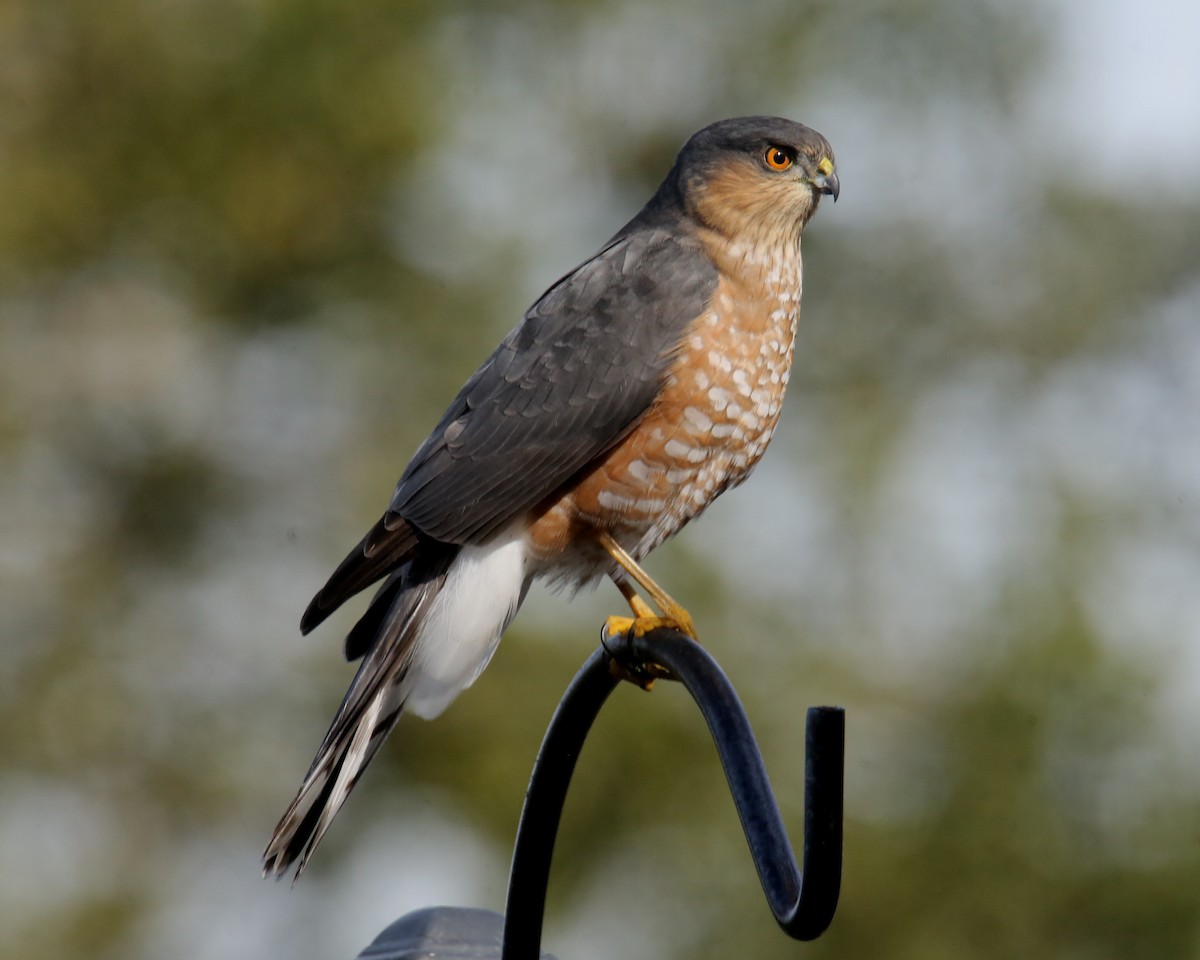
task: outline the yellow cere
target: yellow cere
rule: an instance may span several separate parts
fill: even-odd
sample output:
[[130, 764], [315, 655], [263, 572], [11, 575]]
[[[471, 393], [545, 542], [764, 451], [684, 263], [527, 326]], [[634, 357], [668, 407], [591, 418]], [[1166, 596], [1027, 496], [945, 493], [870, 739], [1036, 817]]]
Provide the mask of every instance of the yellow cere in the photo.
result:
[[817, 166], [818, 171], [823, 175], [828, 176], [834, 171], [834, 163], [827, 157], [822, 157]]

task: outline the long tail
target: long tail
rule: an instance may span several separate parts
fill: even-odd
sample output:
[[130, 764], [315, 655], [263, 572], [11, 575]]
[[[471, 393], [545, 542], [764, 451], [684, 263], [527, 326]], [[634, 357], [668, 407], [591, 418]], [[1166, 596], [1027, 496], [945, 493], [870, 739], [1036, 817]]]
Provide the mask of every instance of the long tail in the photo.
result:
[[520, 604], [528, 584], [524, 543], [517, 535], [498, 538], [483, 546], [428, 545], [385, 582], [352, 632], [347, 646], [366, 651], [362, 662], [296, 796], [279, 821], [263, 855], [263, 876], [283, 877], [295, 863], [297, 877], [365, 769], [405, 708], [428, 719], [438, 714], [481, 673]]
[[297, 794], [278, 823], [263, 855], [263, 876], [282, 877], [295, 862], [297, 878], [355, 784], [398, 719], [411, 690], [414, 654], [429, 610], [444, 585], [454, 552], [416, 574], [410, 564], [392, 576], [380, 589], [362, 621], [372, 620], [380, 626], [323, 740]]

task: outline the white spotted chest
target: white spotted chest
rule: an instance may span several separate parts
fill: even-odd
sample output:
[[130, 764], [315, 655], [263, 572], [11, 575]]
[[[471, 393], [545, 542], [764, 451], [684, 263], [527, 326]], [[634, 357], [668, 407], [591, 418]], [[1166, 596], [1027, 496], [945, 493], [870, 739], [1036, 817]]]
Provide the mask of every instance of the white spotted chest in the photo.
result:
[[720, 264], [722, 277], [704, 314], [690, 326], [657, 400], [632, 433], [610, 451], [539, 519], [532, 530], [533, 569], [580, 580], [606, 569], [609, 562], [600, 551], [580, 547], [572, 532], [584, 528], [607, 530], [636, 557], [641, 557], [679, 530], [725, 490], [744, 481], [765, 452], [779, 418], [793, 356], [802, 284], [798, 237], [794, 242], [763, 255], [761, 249], [726, 247]]
[[724, 274], [738, 279], [721, 281], [708, 309], [689, 334], [659, 402], [646, 421], [650, 439], [613, 479], [620, 480], [614, 492], [630, 530], [624, 538], [635, 556], [644, 555], [702, 511], [718, 494], [744, 481], [765, 452], [778, 421], [792, 363], [802, 287], [802, 271], [798, 246], [760, 258], [734, 247], [730, 253], [736, 260]]

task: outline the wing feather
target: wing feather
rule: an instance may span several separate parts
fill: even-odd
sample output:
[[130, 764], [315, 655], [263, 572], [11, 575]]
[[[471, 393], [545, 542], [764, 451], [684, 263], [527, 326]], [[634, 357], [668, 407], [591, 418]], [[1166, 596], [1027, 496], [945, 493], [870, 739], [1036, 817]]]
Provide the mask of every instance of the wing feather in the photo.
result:
[[691, 323], [705, 311], [717, 282], [715, 269], [696, 243], [656, 228], [626, 234], [547, 291], [470, 380], [408, 466], [395, 491], [388, 513], [403, 517], [428, 536], [451, 543], [479, 542], [553, 493], [565, 481], [620, 440], [655, 401], [662, 379]]
[[698, 244], [684, 232], [656, 226], [626, 230], [588, 261], [549, 288], [463, 387], [403, 473], [385, 514], [340, 565], [303, 615], [302, 628], [308, 632], [351, 596], [401, 567], [426, 539], [461, 545], [481, 542], [542, 501], [627, 434], [656, 399], [662, 381], [691, 323], [706, 310], [717, 282], [717, 272]]

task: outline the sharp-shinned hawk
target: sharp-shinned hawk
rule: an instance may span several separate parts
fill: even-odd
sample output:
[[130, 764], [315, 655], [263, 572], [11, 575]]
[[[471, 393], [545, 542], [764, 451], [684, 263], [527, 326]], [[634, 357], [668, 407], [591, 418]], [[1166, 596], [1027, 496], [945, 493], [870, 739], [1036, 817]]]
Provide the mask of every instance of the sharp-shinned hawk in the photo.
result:
[[[576, 586], [608, 575], [625, 595], [634, 616], [608, 618], [608, 633], [668, 626], [696, 635], [690, 617], [636, 563], [751, 472], [772, 437], [788, 380], [801, 295], [801, 234], [824, 194], [839, 196], [832, 149], [824, 137], [804, 125], [778, 118], [748, 117], [714, 123], [689, 138], [654, 197], [600, 251], [549, 288], [466, 383], [404, 471], [386, 511], [331, 575], [301, 618], [306, 634], [352, 596], [380, 580], [384, 582], [345, 640], [347, 659], [364, 658], [297, 794], [264, 853], [264, 873], [281, 876], [295, 863], [298, 874], [402, 710], [435, 717], [482, 672], [535, 577]], [[659, 612], [635, 591], [640, 586]]]

